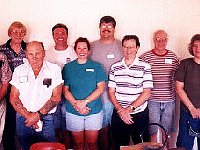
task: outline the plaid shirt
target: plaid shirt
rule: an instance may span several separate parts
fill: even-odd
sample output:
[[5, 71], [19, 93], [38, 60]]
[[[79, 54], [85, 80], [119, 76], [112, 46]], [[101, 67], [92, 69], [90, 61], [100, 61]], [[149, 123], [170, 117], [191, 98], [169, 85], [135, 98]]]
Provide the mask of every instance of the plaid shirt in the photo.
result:
[[15, 51], [11, 48], [10, 44], [11, 40], [10, 38], [6, 43], [0, 46], [0, 52], [4, 53], [7, 56], [8, 62], [12, 71], [13, 72], [15, 68], [23, 63], [23, 58], [25, 58], [25, 54], [26, 44], [23, 40], [21, 44], [21, 49], [19, 53], [18, 54], [14, 52]]
[[0, 51], [0, 61], [2, 64], [2, 66], [0, 68], [0, 87], [2, 84], [6, 84], [5, 83], [10, 81], [11, 79], [12, 73], [7, 60], [6, 56], [2, 53]]

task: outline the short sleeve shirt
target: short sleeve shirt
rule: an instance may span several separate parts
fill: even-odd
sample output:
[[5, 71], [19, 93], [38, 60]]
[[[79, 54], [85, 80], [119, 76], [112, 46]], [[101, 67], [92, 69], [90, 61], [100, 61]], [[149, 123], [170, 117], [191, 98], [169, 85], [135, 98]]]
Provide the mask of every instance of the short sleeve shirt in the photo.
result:
[[[115, 89], [115, 95], [117, 100], [121, 106], [125, 108], [127, 107], [140, 96], [144, 89], [152, 89], [153, 87], [153, 83], [151, 69], [150, 65], [136, 58], [134, 62], [129, 67], [125, 64], [124, 59], [120, 62], [118, 62], [112, 65], [109, 76], [109, 80], [108, 87], [116, 88]], [[147, 102], [144, 103], [133, 112], [136, 113], [143, 111], [147, 106]]]
[[[61, 68], [57, 65], [46, 61], [43, 62], [43, 66], [39, 74], [36, 79], [32, 69], [27, 60], [26, 58], [24, 64], [21, 65], [17, 67], [14, 71], [10, 84], [14, 86], [18, 89], [20, 94], [19, 97], [23, 105], [28, 111], [35, 112], [42, 108], [47, 101], [51, 98], [54, 88], [55, 88], [62, 83], [63, 83], [61, 72]], [[56, 108], [55, 106], [49, 113], [51, 113], [55, 112]]]
[[[89, 96], [97, 87], [97, 83], [104, 81], [108, 80], [107, 79], [105, 72], [100, 64], [91, 60], [86, 60], [88, 61], [84, 64], [78, 64], [77, 60], [75, 60], [69, 63], [64, 66], [62, 74], [64, 82], [64, 85], [69, 87], [70, 92], [71, 92], [75, 99], [79, 100], [83, 100]], [[101, 99], [100, 97], [95, 100], [87, 104], [88, 107], [92, 109], [90, 111], [87, 115], [95, 114], [101, 111], [102, 109], [102, 104]], [[75, 110], [71, 104], [67, 101], [66, 105], [66, 109], [68, 113], [69, 112], [76, 115], [81, 115]]]
[[76, 59], [77, 57], [77, 56], [74, 50], [71, 46], [68, 46], [66, 50], [62, 50], [62, 51], [55, 50], [55, 48], [53, 47], [45, 52], [46, 58], [46, 60], [51, 61], [49, 62], [54, 63], [58, 65], [62, 68], [63, 68], [65, 64], [70, 62]]
[[[175, 76], [175, 80], [179, 81], [184, 83], [184, 90], [186, 93], [188, 97], [193, 104], [196, 108], [200, 108], [200, 73], [200, 64], [197, 64], [194, 60], [193, 58], [188, 58], [183, 60], [182, 60], [179, 67], [176, 72]], [[182, 104], [181, 107], [182, 109], [187, 110], [187, 108], [181, 103]]]

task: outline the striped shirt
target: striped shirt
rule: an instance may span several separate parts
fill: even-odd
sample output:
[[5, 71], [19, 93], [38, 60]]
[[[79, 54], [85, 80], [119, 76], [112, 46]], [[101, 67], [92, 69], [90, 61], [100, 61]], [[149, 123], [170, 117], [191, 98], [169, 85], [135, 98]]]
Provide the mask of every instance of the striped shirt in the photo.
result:
[[175, 53], [169, 50], [167, 50], [166, 54], [161, 56], [157, 55], [151, 50], [143, 54], [140, 58], [144, 61], [150, 64], [151, 66], [153, 78], [154, 87], [151, 91], [151, 95], [149, 99], [150, 100], [162, 102], [165, 101], [171, 101], [175, 100], [175, 85], [174, 78], [175, 72], [177, 68], [179, 65], [179, 60]]
[[[150, 65], [136, 58], [133, 63], [128, 67], [125, 63], [123, 58], [123, 60], [112, 65], [111, 68], [109, 76], [109, 80], [108, 87], [110, 87], [115, 88], [116, 92], [115, 93], [116, 98], [121, 106], [125, 108], [127, 107], [134, 101], [138, 98], [143, 91], [143, 89], [152, 88], [153, 88], [153, 83], [152, 78], [151, 69]], [[147, 106], [147, 102], [146, 102], [134, 111], [136, 113], [143, 111]]]

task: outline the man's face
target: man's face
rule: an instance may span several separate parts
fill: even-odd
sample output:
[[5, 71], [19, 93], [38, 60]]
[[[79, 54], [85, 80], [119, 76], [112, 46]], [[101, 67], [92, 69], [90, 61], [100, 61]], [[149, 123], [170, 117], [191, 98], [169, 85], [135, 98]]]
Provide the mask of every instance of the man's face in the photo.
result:
[[101, 38], [114, 38], [114, 34], [115, 30], [114, 25], [113, 27], [112, 23], [101, 23], [100, 28], [100, 34]]
[[63, 43], [67, 43], [68, 36], [65, 29], [63, 28], [56, 28], [53, 33], [53, 38], [56, 44]]
[[155, 35], [154, 39], [155, 49], [161, 50], [165, 50], [165, 49], [167, 45], [168, 40], [167, 35], [165, 32], [159, 32]]
[[136, 46], [136, 41], [133, 39], [129, 39], [131, 40], [125, 40], [123, 44], [123, 50], [125, 59], [135, 58], [138, 50], [139, 48], [140, 47]]
[[27, 47], [26, 52], [26, 56], [32, 68], [38, 68], [42, 66], [45, 54], [45, 52], [42, 46], [39, 42], [32, 42], [28, 44]]
[[11, 41], [17, 44], [20, 44], [22, 41], [25, 35], [25, 34], [22, 28], [14, 27], [10, 33], [10, 38], [13, 40]]

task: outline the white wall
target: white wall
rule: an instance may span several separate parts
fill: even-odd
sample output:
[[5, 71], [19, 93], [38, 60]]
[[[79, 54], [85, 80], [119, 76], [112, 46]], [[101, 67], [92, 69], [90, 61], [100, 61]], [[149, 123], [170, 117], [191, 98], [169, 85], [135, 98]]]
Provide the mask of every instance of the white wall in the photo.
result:
[[7, 30], [10, 25], [13, 21], [20, 21], [26, 25], [28, 33], [27, 32], [26, 41], [38, 40], [44, 42], [46, 50], [53, 42], [51, 34], [51, 28], [57, 23], [63, 23], [67, 25], [69, 29], [69, 42], [72, 46], [75, 40], [80, 36], [86, 37], [91, 41], [99, 38], [99, 29], [98, 27], [100, 18], [105, 15], [111, 15], [117, 20], [116, 32], [116, 36], [119, 40], [126, 34], [135, 34], [140, 38], [141, 46], [139, 53], [140, 54], [152, 48], [152, 35], [155, 30], [159, 29], [163, 29], [167, 31], [170, 39], [167, 48], [175, 51], [180, 57], [182, 59], [190, 56], [187, 50], [187, 46], [192, 36], [197, 33], [200, 33], [200, 0], [0, 0], [0, 44], [3, 44], [8, 39]]
[[200, 1], [198, 0], [0, 0], [0, 44], [4, 43], [8, 38], [7, 33], [8, 26], [14, 21], [17, 20], [25, 24], [28, 30], [28, 33], [26, 37], [26, 41], [37, 40], [43, 41], [46, 48], [53, 43], [51, 35], [51, 27], [60, 22], [66, 24], [69, 28], [69, 43], [73, 45], [73, 43], [77, 37], [82, 36], [87, 37], [91, 42], [99, 37], [99, 33], [98, 24], [101, 17], [105, 15], [111, 15], [117, 20], [116, 37], [120, 39], [126, 34], [135, 34], [139, 36], [141, 43], [139, 54], [144, 52], [152, 47], [152, 33], [158, 29], [163, 29], [167, 31], [170, 37], [168, 48], [173, 50], [182, 58], [188, 57], [189, 55], [186, 49], [190, 39], [193, 35], [200, 32]]

